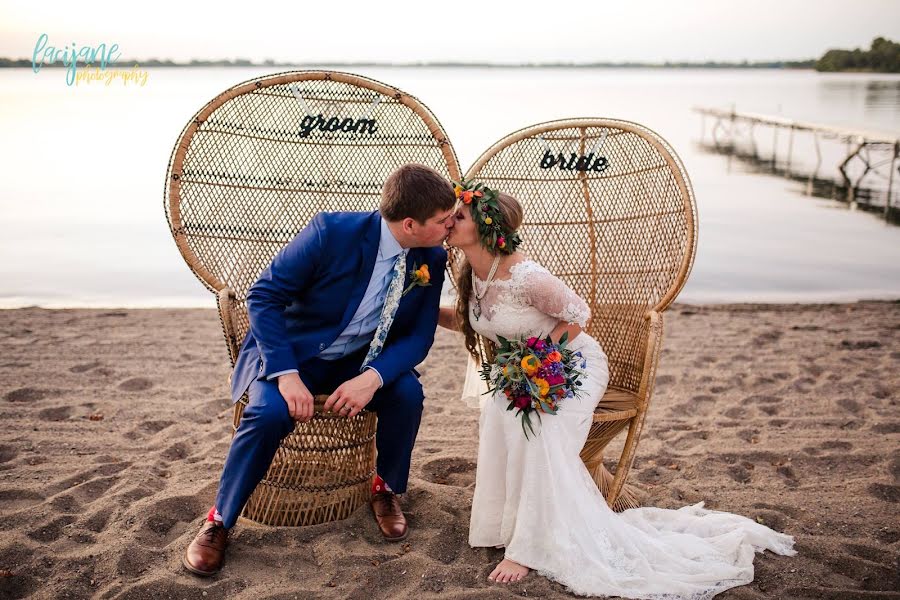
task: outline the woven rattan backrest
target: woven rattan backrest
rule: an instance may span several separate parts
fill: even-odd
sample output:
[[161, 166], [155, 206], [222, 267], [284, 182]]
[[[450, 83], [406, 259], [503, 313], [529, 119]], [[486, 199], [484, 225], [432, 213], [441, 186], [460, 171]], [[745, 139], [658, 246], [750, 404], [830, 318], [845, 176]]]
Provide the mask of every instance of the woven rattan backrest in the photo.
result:
[[524, 205], [521, 250], [561, 278], [589, 303], [593, 315], [586, 330], [602, 344], [610, 362], [610, 385], [633, 391], [639, 388], [646, 346], [647, 325], [645, 319], [648, 310], [664, 311], [682, 289], [694, 261], [697, 238], [697, 213], [692, 188], [680, 159], [661, 137], [637, 123], [605, 119], [573, 119], [538, 124], [510, 134], [489, 148], [466, 173], [466, 177], [511, 194]]
[[238, 345], [248, 330], [245, 294], [271, 260], [319, 211], [361, 211], [377, 209], [384, 180], [396, 167], [412, 161], [430, 166], [453, 181], [460, 175], [457, 157], [441, 125], [430, 111], [412, 96], [380, 82], [355, 75], [330, 71], [295, 71], [253, 79], [230, 88], [206, 104], [183, 129], [169, 161], [164, 203], [172, 235], [190, 268], [211, 292], [229, 287], [237, 296], [232, 310]]

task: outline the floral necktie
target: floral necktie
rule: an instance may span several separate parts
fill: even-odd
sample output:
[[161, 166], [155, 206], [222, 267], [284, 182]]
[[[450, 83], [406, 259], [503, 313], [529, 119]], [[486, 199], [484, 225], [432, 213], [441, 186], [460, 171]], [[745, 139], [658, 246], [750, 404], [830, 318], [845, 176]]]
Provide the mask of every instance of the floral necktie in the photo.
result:
[[382, 349], [399, 305], [405, 280], [406, 260], [408, 249], [403, 249], [396, 259], [393, 270], [393, 275], [389, 285], [380, 319], [368, 352], [360, 368], [361, 372], [371, 361], [375, 359]]

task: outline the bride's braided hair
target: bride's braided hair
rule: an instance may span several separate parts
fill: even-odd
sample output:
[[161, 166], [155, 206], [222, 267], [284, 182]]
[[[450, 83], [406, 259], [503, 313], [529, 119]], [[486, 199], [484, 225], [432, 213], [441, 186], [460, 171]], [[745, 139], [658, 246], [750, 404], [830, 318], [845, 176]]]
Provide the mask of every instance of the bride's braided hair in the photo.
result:
[[[472, 291], [472, 267], [468, 260], [462, 256], [456, 282], [457, 293], [456, 316], [459, 329], [464, 335], [466, 349], [478, 361], [482, 360], [478, 348], [478, 335], [469, 323], [469, 301]], [[485, 248], [492, 254], [511, 254], [521, 241], [516, 231], [521, 226], [524, 216], [523, 209], [518, 200], [506, 193], [492, 190], [491, 200], [495, 203], [497, 214], [506, 231], [512, 232], [506, 240], [506, 247], [502, 249], [496, 246]], [[480, 222], [472, 215], [477, 225]], [[474, 213], [477, 209], [477, 205], [472, 209]], [[485, 348], [490, 353], [493, 348]], [[484, 357], [489, 360], [494, 357]], [[484, 246], [484, 237], [481, 242]], [[481, 191], [486, 188], [481, 186]]]

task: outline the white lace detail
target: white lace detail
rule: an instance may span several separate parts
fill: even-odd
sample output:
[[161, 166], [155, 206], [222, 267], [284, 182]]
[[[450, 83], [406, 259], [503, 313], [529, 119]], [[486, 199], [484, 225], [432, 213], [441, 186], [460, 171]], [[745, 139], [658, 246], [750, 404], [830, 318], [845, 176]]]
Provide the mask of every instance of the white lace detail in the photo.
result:
[[[557, 416], [544, 415], [537, 435], [526, 441], [519, 422], [501, 394], [481, 396], [478, 459], [469, 536], [470, 546], [505, 547], [506, 556], [565, 586], [572, 593], [585, 596], [615, 596], [655, 600], [706, 600], [727, 589], [752, 582], [754, 553], [767, 549], [782, 555], [795, 555], [793, 536], [780, 533], [741, 515], [705, 509], [703, 502], [673, 510], [645, 506], [615, 514], [608, 506], [579, 456], [592, 422], [593, 411], [606, 390], [609, 379], [608, 359], [599, 342], [583, 331], [569, 342], [572, 349], [581, 352], [588, 366], [581, 397], [562, 402]], [[493, 282], [482, 300], [483, 315], [476, 321], [470, 305], [470, 323], [477, 332], [495, 341], [498, 336], [547, 335], [561, 319], [585, 325], [591, 314], [587, 304], [560, 280], [536, 262], [525, 260], [510, 268], [510, 278]], [[463, 395], [477, 397], [486, 387], [473, 360], [469, 361]], [[485, 282], [478, 280], [479, 292]]]
[[[510, 267], [510, 278], [493, 280], [481, 300], [482, 315], [479, 320], [474, 319], [475, 289], [470, 298], [470, 320], [477, 332], [496, 341], [496, 331], [512, 331], [518, 329], [530, 335], [547, 335], [560, 320], [585, 327], [591, 315], [590, 309], [586, 302], [561, 280], [540, 264], [526, 258]], [[485, 282], [476, 276], [478, 293], [484, 292]], [[531, 327], [520, 328], [516, 324], [526, 324]], [[504, 309], [499, 315], [497, 310], [501, 305]]]

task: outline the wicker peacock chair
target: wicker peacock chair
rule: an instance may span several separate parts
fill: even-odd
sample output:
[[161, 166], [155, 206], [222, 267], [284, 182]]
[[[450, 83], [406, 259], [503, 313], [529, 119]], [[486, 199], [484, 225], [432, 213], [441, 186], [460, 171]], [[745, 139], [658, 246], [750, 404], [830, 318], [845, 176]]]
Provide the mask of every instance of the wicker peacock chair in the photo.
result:
[[[360, 211], [377, 209], [384, 180], [403, 163], [418, 162], [432, 167], [450, 179], [458, 179], [460, 172], [456, 155], [436, 117], [414, 97], [382, 83], [356, 75], [331, 71], [308, 70], [275, 74], [243, 82], [223, 92], [201, 108], [185, 126], [173, 150], [168, 167], [164, 204], [172, 235], [187, 264], [205, 286], [215, 294], [232, 366], [249, 327], [246, 292], [273, 258], [319, 211]], [[312, 421], [299, 424], [283, 441], [268, 472], [247, 503], [242, 518], [271, 525], [305, 525], [344, 518], [367, 500], [374, 467], [375, 414], [364, 411], [352, 419], [330, 417], [318, 410]], [[234, 410], [235, 430], [248, 399], [246, 392]]]
[[[660, 136], [639, 124], [618, 120], [593, 118], [554, 121], [530, 126], [508, 135], [486, 150], [466, 174], [466, 179], [474, 179], [515, 196], [524, 206], [522, 251], [560, 277], [588, 302], [593, 315], [585, 330], [600, 342], [609, 359], [610, 384], [599, 406], [581, 456], [612, 509], [622, 510], [640, 505], [635, 490], [625, 484], [651, 397], [663, 330], [662, 314], [684, 286], [695, 256], [698, 230], [695, 198], [686, 172], [678, 156]], [[602, 462], [605, 447], [625, 428], [628, 432], [613, 476]], [[480, 338], [480, 353], [492, 360], [495, 348], [491, 340]], [[450, 268], [457, 273], [462, 256], [454, 251]]]

